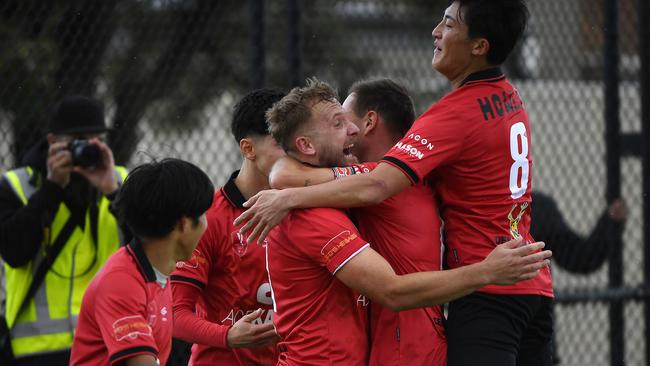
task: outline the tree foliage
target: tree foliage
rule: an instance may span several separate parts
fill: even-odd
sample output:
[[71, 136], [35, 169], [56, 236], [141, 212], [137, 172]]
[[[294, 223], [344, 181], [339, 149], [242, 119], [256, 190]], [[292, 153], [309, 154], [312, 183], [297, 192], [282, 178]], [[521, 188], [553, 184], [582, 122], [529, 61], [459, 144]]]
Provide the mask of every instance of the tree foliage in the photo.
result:
[[[145, 118], [161, 128], [193, 128], [203, 117], [205, 106], [225, 91], [240, 94], [251, 88], [251, 24], [265, 20], [267, 84], [288, 87], [287, 50], [288, 28], [285, 2], [265, 2], [265, 19], [251, 19], [251, 1], [231, 0], [73, 0], [0, 0], [0, 38], [4, 46], [0, 56], [0, 76], [3, 82], [0, 92], [0, 115], [10, 122], [14, 143], [11, 151], [19, 157], [43, 131], [52, 107], [62, 96], [69, 94], [84, 94], [101, 98], [107, 107], [108, 124], [114, 127], [109, 137], [117, 162], [124, 163], [128, 161], [139, 139], [138, 125]], [[301, 41], [303, 48], [305, 74], [326, 70], [334, 64], [345, 65], [346, 70], [358, 70], [356, 61], [337, 48], [337, 20], [324, 13], [328, 7], [325, 1], [302, 2]]]

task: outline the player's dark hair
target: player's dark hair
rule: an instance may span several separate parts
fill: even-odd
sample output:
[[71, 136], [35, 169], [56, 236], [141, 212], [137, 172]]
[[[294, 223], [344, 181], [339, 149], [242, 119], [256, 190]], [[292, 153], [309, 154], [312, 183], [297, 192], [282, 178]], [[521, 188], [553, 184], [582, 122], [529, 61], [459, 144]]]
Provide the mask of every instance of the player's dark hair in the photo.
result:
[[119, 191], [116, 199], [113, 204], [120, 224], [128, 227], [137, 238], [163, 238], [171, 232], [178, 221], [184, 217], [191, 218], [196, 226], [198, 218], [208, 210], [212, 203], [214, 192], [214, 187], [210, 179], [200, 168], [186, 161], [171, 158], [140, 165], [131, 171]]
[[486, 38], [489, 43], [489, 50], [487, 56], [488, 63], [492, 65], [499, 65], [504, 62], [519, 40], [526, 29], [529, 16], [529, 12], [524, 0], [455, 0], [459, 5], [459, 17], [468, 27], [468, 35], [472, 38]]
[[338, 97], [336, 91], [328, 84], [313, 77], [307, 79], [307, 85], [304, 87], [298, 87], [294, 88], [268, 111], [266, 115], [269, 131], [273, 137], [282, 147], [286, 152], [291, 151], [294, 147], [292, 142], [294, 134], [311, 119], [312, 115], [311, 110], [312, 106], [322, 101], [331, 101], [336, 102]]
[[355, 98], [354, 113], [360, 118], [369, 111], [374, 111], [378, 113], [385, 122], [390, 131], [401, 136], [405, 135], [412, 125], [415, 119], [415, 112], [413, 102], [405, 87], [390, 79], [384, 78], [380, 79], [357, 81], [351, 87], [348, 94], [355, 93]]
[[267, 126], [265, 114], [267, 110], [271, 108], [273, 104], [280, 100], [286, 93], [280, 89], [274, 88], [262, 88], [253, 91], [244, 96], [235, 106], [231, 123], [231, 131], [237, 143], [243, 138], [255, 136], [265, 136], [269, 134]]

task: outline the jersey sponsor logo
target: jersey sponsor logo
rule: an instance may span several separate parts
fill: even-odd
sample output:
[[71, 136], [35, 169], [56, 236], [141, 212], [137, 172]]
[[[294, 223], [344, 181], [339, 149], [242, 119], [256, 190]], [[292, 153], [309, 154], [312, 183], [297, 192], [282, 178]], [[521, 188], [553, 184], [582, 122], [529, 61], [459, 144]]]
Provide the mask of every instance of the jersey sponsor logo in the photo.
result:
[[[510, 231], [512, 238], [518, 238], [521, 236], [518, 229], [518, 225], [526, 210], [528, 206], [528, 202], [524, 202], [520, 204], [516, 202], [512, 207], [508, 215]], [[512, 215], [518, 207], [520, 212], [515, 216]]]
[[357, 306], [362, 307], [367, 307], [370, 303], [370, 302], [366, 296], [359, 294], [356, 301], [357, 302]]
[[198, 249], [194, 249], [192, 256], [189, 260], [185, 261], [181, 261], [176, 263], [176, 267], [179, 269], [183, 268], [196, 269], [202, 264], [208, 263], [203, 255]]
[[407, 144], [400, 141], [394, 146], [399, 150], [403, 151], [413, 157], [415, 157], [420, 160], [424, 158], [424, 154], [420, 149], [426, 149], [432, 152], [434, 145], [425, 138], [418, 134], [411, 133], [406, 137], [414, 142]]
[[[258, 288], [256, 295], [257, 303], [268, 306], [273, 305], [273, 301], [271, 291], [271, 287], [269, 283], [262, 283]], [[221, 322], [224, 324], [233, 324], [242, 317], [255, 311], [255, 309], [237, 309], [233, 308]], [[273, 312], [272, 308], [267, 310], [264, 310], [261, 316], [253, 321], [253, 324], [264, 324], [272, 322]]]
[[334, 255], [348, 244], [348, 243], [357, 238], [357, 235], [348, 230], [344, 230], [335, 236], [331, 239], [322, 247], [321, 252], [325, 261], [329, 261]]
[[[238, 309], [232, 308], [228, 313], [225, 318], [221, 320], [221, 323], [225, 325], [232, 325], [242, 318], [242, 317], [251, 313], [256, 310], [250, 310]], [[256, 325], [267, 324], [273, 323], [272, 322], [274, 312], [273, 309], [263, 309], [261, 316], [253, 320], [252, 324]]]
[[117, 341], [121, 341], [127, 338], [130, 339], [134, 339], [140, 336], [145, 336], [152, 337], [152, 328], [141, 315], [125, 316], [117, 320], [113, 324], [113, 335]]

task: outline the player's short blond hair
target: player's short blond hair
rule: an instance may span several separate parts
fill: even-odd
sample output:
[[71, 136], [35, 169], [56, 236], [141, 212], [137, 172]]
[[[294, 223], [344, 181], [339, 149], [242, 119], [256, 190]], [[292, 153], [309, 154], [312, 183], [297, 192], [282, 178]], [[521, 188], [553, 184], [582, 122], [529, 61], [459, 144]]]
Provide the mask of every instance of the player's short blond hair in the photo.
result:
[[327, 101], [338, 102], [337, 92], [328, 84], [313, 77], [307, 79], [306, 86], [293, 88], [287, 95], [277, 102], [266, 112], [266, 116], [269, 132], [272, 136], [282, 147], [287, 152], [294, 149], [293, 139], [297, 132], [311, 120], [312, 116], [311, 108], [315, 105], [323, 101]]

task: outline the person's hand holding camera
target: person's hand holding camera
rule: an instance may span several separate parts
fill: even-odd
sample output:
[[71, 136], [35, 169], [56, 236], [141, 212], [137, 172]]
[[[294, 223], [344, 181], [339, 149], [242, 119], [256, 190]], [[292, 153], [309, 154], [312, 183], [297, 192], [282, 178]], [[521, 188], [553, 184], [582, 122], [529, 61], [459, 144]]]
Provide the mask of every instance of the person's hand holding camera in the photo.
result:
[[[91, 148], [90, 150], [98, 155], [92, 158], [90, 162], [84, 162], [81, 164], [75, 164], [71, 171], [78, 173], [84, 177], [103, 194], [110, 194], [116, 191], [118, 188], [117, 178], [114, 169], [114, 161], [112, 152], [108, 146], [98, 138], [87, 139], [86, 149]], [[78, 155], [73, 151], [73, 155]], [[94, 150], [95, 147], [98, 151]]]
[[47, 180], [52, 182], [63, 188], [67, 186], [70, 180], [70, 174], [73, 169], [73, 161], [71, 153], [68, 148], [68, 142], [55, 142], [49, 146], [47, 162]]

